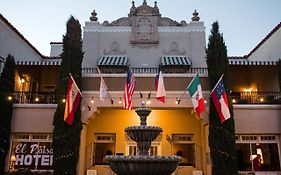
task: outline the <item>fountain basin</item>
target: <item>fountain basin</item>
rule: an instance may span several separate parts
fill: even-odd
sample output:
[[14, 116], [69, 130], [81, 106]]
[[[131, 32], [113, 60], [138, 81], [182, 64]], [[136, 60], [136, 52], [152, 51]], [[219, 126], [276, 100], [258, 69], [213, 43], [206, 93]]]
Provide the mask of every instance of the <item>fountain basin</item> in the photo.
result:
[[131, 139], [135, 141], [136, 142], [151, 142], [156, 139], [161, 132], [162, 132], [162, 128], [155, 126], [130, 126], [125, 129], [125, 131]]
[[109, 155], [105, 157], [114, 173], [118, 175], [169, 175], [173, 173], [177, 167], [179, 162], [181, 161], [181, 157], [177, 156], [127, 156], [113, 155]]

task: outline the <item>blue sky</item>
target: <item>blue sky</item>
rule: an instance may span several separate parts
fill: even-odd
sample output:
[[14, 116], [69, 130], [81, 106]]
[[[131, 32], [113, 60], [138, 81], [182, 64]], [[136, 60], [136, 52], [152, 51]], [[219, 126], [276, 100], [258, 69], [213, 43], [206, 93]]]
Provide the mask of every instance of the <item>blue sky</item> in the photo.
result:
[[[175, 0], [171, 1], [165, 0], [158, 0], [157, 4], [163, 17], [168, 17], [179, 22], [182, 20], [189, 22], [195, 9], [199, 12], [200, 20], [203, 21], [206, 27], [206, 44], [210, 33], [211, 24], [215, 21], [218, 21], [220, 25], [220, 30], [223, 34], [225, 42], [227, 46], [229, 56], [242, 56], [249, 53], [273, 28], [281, 22], [281, 15], [280, 10], [281, 4], [281, 0], [189, 0]], [[78, 19], [82, 27], [88, 21], [92, 11], [95, 9], [98, 14], [98, 21], [101, 23], [106, 20], [110, 22], [119, 18], [127, 15], [131, 6], [131, 1], [119, 0], [50, 0], [46, 1], [34, 0], [1, 0], [0, 13], [30, 41], [43, 55], [50, 55], [50, 42], [60, 42], [66, 30], [66, 22], [71, 15]], [[135, 5], [138, 6], [142, 4], [143, 0], [135, 0]], [[153, 6], [154, 0], [147, 0], [148, 5]]]

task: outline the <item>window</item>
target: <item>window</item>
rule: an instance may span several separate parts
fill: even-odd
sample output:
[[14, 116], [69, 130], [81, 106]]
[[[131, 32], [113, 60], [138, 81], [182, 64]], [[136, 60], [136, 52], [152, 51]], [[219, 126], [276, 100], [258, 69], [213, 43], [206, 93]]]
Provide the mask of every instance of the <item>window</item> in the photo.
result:
[[280, 171], [280, 164], [279, 149], [279, 145], [277, 139], [278, 136], [272, 135], [246, 135], [248, 136], [242, 135], [235, 136], [242, 138], [237, 140], [236, 141], [237, 163], [239, 172], [240, 171], [252, 171], [253, 167], [252, 166], [252, 160], [257, 154], [261, 154], [261, 171]]
[[107, 155], [111, 155], [115, 154], [115, 142], [116, 134], [114, 133], [95, 133], [94, 137], [93, 154], [93, 163], [92, 161], [93, 166], [96, 165], [101, 165], [108, 164], [104, 159], [105, 156]]

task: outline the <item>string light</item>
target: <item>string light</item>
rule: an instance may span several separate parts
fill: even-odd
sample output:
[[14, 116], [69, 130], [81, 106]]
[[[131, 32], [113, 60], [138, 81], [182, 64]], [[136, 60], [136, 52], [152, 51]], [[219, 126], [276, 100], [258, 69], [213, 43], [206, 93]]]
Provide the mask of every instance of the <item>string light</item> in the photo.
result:
[[39, 97], [36, 97], [35, 100], [35, 102], [39, 102]]
[[12, 96], [8, 96], [8, 100], [11, 101], [12, 100]]

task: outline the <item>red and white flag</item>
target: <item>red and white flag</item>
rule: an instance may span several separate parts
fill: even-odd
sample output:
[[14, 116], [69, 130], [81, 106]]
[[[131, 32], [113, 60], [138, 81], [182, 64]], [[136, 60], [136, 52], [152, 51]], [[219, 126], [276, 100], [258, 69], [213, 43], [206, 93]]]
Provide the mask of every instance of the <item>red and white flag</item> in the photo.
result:
[[127, 73], [127, 77], [125, 87], [123, 107], [126, 109], [127, 109], [131, 110], [132, 104], [132, 98], [135, 88], [136, 84], [136, 80], [130, 67], [129, 68]]
[[72, 125], [76, 111], [79, 106], [79, 105], [81, 98], [82, 94], [74, 80], [72, 76], [70, 75], [68, 82], [68, 88], [66, 100], [64, 115], [64, 121], [70, 125]]
[[222, 76], [221, 76], [214, 88], [211, 92], [211, 97], [214, 104], [217, 112], [218, 112], [221, 122], [222, 123], [231, 117], [229, 109], [229, 105], [226, 92], [224, 86]]
[[164, 103], [165, 102], [166, 90], [165, 92], [164, 81], [162, 72], [159, 67], [159, 71], [157, 75], [156, 74], [155, 83], [155, 87], [157, 92], [156, 93], [156, 99]]

